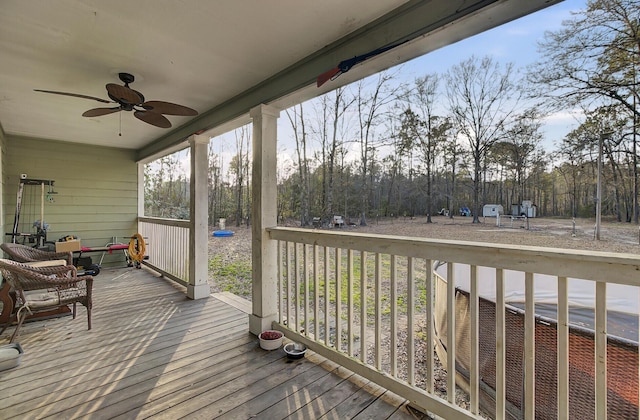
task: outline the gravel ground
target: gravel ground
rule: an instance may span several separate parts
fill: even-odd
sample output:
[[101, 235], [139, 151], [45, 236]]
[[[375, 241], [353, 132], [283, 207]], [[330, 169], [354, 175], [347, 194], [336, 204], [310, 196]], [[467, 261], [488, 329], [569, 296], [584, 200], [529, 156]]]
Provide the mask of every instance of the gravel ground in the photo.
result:
[[[576, 219], [575, 228], [571, 219], [529, 218], [529, 229], [521, 228], [522, 221], [514, 221], [511, 228], [511, 221], [507, 218], [503, 218], [503, 227], [497, 227], [494, 218], [481, 219], [481, 223], [473, 224], [470, 217], [458, 217], [451, 219], [436, 215], [431, 224], [427, 224], [425, 219], [396, 219], [380, 221], [370, 220], [368, 226], [351, 226], [342, 229], [345, 231], [455, 240], [462, 240], [531, 246], [538, 246], [636, 254], [640, 253], [640, 230], [637, 225], [604, 221], [601, 227], [601, 241], [594, 240], [595, 221], [588, 219]], [[238, 227], [226, 227], [234, 232], [233, 237], [209, 237], [209, 254], [220, 258], [225, 262], [233, 261], [242, 258], [250, 260], [251, 244], [251, 229], [244, 226]], [[294, 223], [290, 223], [286, 226], [299, 226]]]
[[[637, 225], [604, 221], [601, 226], [601, 240], [597, 242], [594, 238], [595, 223], [593, 219], [565, 219], [537, 218], [529, 219], [529, 225], [527, 230], [521, 220], [512, 221], [506, 217], [502, 219], [502, 227], [497, 227], [495, 218], [481, 219], [481, 223], [473, 224], [470, 217], [456, 217], [452, 219], [437, 215], [430, 224], [426, 223], [426, 218], [401, 218], [389, 220], [370, 220], [368, 226], [351, 226], [343, 228], [344, 231], [441, 239], [487, 242], [525, 246], [536, 246], [609, 252], [640, 254], [640, 231]], [[251, 296], [250, 274], [251, 252], [251, 229], [244, 226], [236, 227], [226, 226], [235, 233], [232, 237], [210, 237], [209, 244], [210, 261], [215, 260], [214, 268], [210, 263], [209, 277], [212, 292], [228, 290], [250, 300]], [[438, 394], [446, 398], [446, 374], [436, 356], [435, 389]], [[460, 390], [456, 390], [456, 403], [464, 408], [468, 407], [468, 396]], [[416, 354], [424, 354], [429, 350], [425, 344], [416, 347]], [[399, 347], [403, 347], [406, 334], [399, 336]], [[298, 227], [294, 221], [285, 225], [291, 227]], [[416, 325], [416, 331], [424, 329], [424, 325]], [[236, 267], [232, 270], [223, 270], [219, 267]], [[424, 382], [424, 378], [416, 377], [418, 383]], [[237, 269], [238, 266], [249, 267], [248, 270]]]
[[601, 226], [601, 241], [594, 241], [595, 224], [593, 220], [585, 219], [576, 219], [575, 228], [572, 219], [529, 218], [529, 229], [522, 228], [523, 222], [517, 220], [512, 223], [509, 217], [502, 217], [502, 227], [497, 227], [495, 218], [487, 218], [478, 224], [473, 224], [470, 217], [458, 217], [451, 219], [440, 216], [433, 218], [433, 223], [427, 224], [425, 219], [400, 219], [378, 222], [373, 221], [367, 227], [355, 227], [353, 231], [444, 239], [476, 241], [518, 245], [578, 249], [611, 252], [624, 252], [636, 254], [640, 252], [639, 237], [640, 232], [637, 225], [625, 223], [603, 222]]

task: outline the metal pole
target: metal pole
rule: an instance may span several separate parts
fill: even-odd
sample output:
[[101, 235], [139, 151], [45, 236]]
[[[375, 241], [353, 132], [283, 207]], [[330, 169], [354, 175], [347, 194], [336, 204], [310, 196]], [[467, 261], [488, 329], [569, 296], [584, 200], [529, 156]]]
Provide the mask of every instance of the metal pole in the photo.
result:
[[38, 233], [37, 238], [37, 247], [44, 247], [45, 238], [39, 234], [45, 232], [44, 211], [45, 188], [45, 183], [43, 180], [41, 183], [40, 212], [40, 230], [36, 232]]

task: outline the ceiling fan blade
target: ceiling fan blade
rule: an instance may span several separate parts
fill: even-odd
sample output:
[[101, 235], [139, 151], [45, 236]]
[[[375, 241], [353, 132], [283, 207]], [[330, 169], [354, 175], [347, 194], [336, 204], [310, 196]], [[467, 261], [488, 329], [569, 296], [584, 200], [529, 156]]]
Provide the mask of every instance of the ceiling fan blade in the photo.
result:
[[162, 114], [168, 115], [185, 116], [193, 116], [198, 115], [197, 111], [188, 107], [168, 102], [160, 101], [148, 101], [140, 105], [147, 110]]
[[117, 112], [121, 110], [121, 107], [116, 107], [114, 108], [97, 108], [91, 109], [83, 113], [82, 116], [87, 117], [95, 117], [109, 114]]
[[134, 114], [135, 117], [149, 124], [162, 128], [169, 128], [172, 126], [169, 120], [161, 114], [155, 112], [147, 111], [135, 111]]
[[34, 89], [34, 91], [53, 94], [68, 96], [81, 98], [86, 99], [90, 99], [98, 101], [104, 103], [112, 103], [112, 101], [86, 95], [85, 95], [63, 92], [46, 90]]
[[110, 97], [116, 101], [122, 103], [134, 105], [138, 105], [144, 102], [144, 96], [138, 92], [125, 86], [117, 85], [119, 84], [110, 83], [105, 86]]

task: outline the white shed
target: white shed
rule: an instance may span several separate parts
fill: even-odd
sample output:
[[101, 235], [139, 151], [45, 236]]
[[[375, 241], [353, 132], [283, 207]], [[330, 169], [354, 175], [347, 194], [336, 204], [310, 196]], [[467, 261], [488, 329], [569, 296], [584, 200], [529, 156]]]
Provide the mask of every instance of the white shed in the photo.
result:
[[502, 215], [504, 214], [504, 210], [502, 205], [496, 204], [488, 204], [483, 206], [483, 217], [495, 217], [498, 215]]

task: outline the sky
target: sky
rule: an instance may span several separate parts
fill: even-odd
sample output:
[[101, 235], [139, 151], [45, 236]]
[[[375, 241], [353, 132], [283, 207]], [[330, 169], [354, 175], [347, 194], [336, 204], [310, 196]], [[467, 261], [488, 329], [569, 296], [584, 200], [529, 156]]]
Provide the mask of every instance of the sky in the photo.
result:
[[[526, 66], [535, 62], [538, 58], [537, 43], [544, 39], [545, 31], [554, 31], [561, 28], [562, 21], [572, 18], [571, 12], [586, 9], [586, 0], [566, 0], [558, 4], [485, 32], [440, 49], [404, 64], [402, 72], [411, 80], [419, 76], [430, 73], [441, 73], [456, 64], [473, 55], [479, 57], [490, 56], [500, 63], [513, 63], [516, 69], [524, 71]], [[554, 142], [561, 140], [567, 133], [576, 128], [580, 122], [573, 113], [568, 111], [561, 113], [557, 113], [547, 117], [543, 128], [544, 136], [543, 147], [549, 151], [553, 146]]]
[[502, 62], [513, 62], [519, 68], [536, 61], [538, 55], [537, 50], [537, 42], [543, 39], [545, 31], [560, 29], [562, 21], [571, 18], [571, 11], [586, 9], [586, 0], [566, 0], [560, 3], [493, 29], [442, 48], [403, 65], [408, 73], [415, 72], [415, 76], [425, 72], [438, 72], [446, 69], [472, 55], [480, 56], [489, 55]]
[[[560, 3], [533, 14], [442, 48], [401, 65], [399, 77], [407, 81], [411, 81], [420, 76], [433, 73], [444, 73], [452, 66], [474, 55], [478, 57], [490, 56], [502, 64], [513, 63], [516, 69], [524, 71], [526, 66], [536, 61], [538, 57], [537, 44], [544, 36], [545, 31], [552, 31], [560, 29], [563, 20], [570, 19], [572, 11], [585, 10], [587, 0], [566, 0]], [[569, 132], [579, 125], [579, 115], [567, 111], [548, 116], [543, 123], [544, 139], [541, 147], [549, 151]], [[287, 163], [293, 161], [295, 143], [288, 119], [283, 111], [280, 116], [278, 127], [279, 133], [279, 165], [293, 167]], [[235, 153], [235, 138], [233, 133], [228, 133], [213, 140], [214, 151], [223, 156], [223, 162], [228, 162]]]

